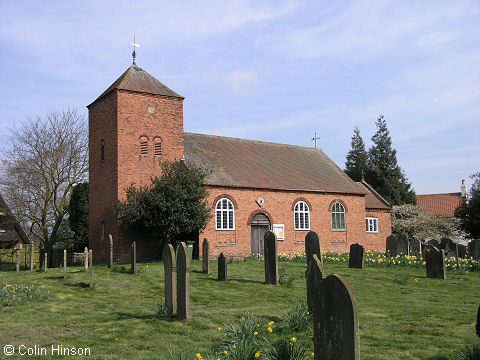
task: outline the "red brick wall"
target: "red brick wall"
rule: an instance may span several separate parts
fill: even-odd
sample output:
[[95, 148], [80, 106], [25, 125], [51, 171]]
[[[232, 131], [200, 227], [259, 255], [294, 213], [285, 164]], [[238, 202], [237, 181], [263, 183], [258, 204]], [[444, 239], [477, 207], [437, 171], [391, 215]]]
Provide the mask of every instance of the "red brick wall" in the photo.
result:
[[378, 233], [366, 233], [367, 239], [367, 249], [373, 248], [379, 251], [386, 251], [386, 239], [391, 233], [391, 215], [390, 211], [382, 211], [366, 210], [366, 217], [378, 218]]
[[[304, 251], [304, 239], [307, 231], [294, 230], [294, 215], [293, 206], [300, 197], [308, 202], [310, 206], [311, 222], [309, 227], [320, 235], [322, 251], [348, 251], [351, 244], [356, 243], [364, 245], [367, 250], [385, 250], [385, 239], [391, 232], [390, 228], [389, 213], [376, 214], [379, 219], [380, 232], [374, 236], [366, 233], [365, 221], [366, 215], [364, 197], [357, 195], [335, 194], [325, 194], [310, 192], [305, 192], [225, 188], [219, 187], [209, 187], [209, 203], [212, 209], [213, 216], [206, 229], [200, 235], [200, 245], [205, 237], [209, 239], [211, 256], [216, 257], [222, 252], [229, 256], [251, 256], [251, 229], [248, 221], [253, 213], [261, 209], [268, 213], [274, 224], [284, 224], [285, 234], [285, 240], [278, 241], [278, 252]], [[235, 215], [235, 230], [215, 230], [215, 215], [214, 208], [217, 198], [223, 194], [227, 194], [234, 199], [236, 204]], [[330, 207], [336, 200], [341, 200], [346, 209], [346, 231], [332, 231]], [[265, 202], [262, 208], [255, 201], [260, 197], [264, 198]]]

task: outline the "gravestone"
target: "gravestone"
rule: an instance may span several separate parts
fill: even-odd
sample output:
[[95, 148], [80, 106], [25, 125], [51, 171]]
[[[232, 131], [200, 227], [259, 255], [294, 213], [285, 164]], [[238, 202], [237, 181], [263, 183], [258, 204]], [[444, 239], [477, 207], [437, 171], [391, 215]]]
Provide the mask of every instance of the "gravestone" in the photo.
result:
[[20, 254], [17, 250], [16, 259], [16, 272], [19, 272], [20, 270]]
[[319, 287], [322, 281], [326, 276], [324, 269], [321, 262], [318, 257], [316, 253], [312, 255], [312, 260], [308, 263], [306, 272], [307, 292], [307, 298], [308, 310], [313, 313], [314, 307], [314, 300], [318, 295]]
[[309, 231], [305, 237], [305, 249], [307, 264], [307, 271], [308, 269], [308, 265], [312, 260], [313, 253], [314, 254], [316, 254], [318, 258], [322, 265], [323, 267], [323, 262], [321, 250], [321, 243], [319, 237], [317, 233], [313, 231]]
[[223, 253], [221, 253], [218, 258], [218, 280], [222, 281], [226, 281], [227, 279], [227, 264], [226, 259]]
[[64, 249], [63, 265], [64, 269], [64, 276], [63, 274], [64, 280], [67, 276], [67, 251], [68, 250]]
[[33, 271], [34, 263], [34, 247], [35, 249], [34, 243], [31, 243], [30, 252], [30, 271]]
[[46, 251], [44, 254], [44, 271], [47, 271], [48, 267], [48, 255]]
[[359, 244], [355, 243], [357, 244], [351, 244], [350, 248], [349, 263], [349, 268], [354, 268], [363, 269], [365, 254], [365, 250], [363, 246]]
[[438, 249], [440, 247], [440, 243], [436, 240], [434, 239], [432, 239], [428, 241], [427, 244], [435, 247]]
[[420, 240], [416, 239], [411, 239], [410, 242], [410, 253], [413, 254], [422, 254], [422, 244]]
[[480, 239], [472, 239], [468, 244], [468, 256], [473, 258], [475, 260], [480, 260]]
[[209, 243], [207, 239], [206, 238], [203, 240], [202, 247], [202, 272], [205, 274], [209, 274], [210, 272], [209, 253]]
[[476, 332], [477, 336], [479, 336], [480, 338], [480, 304], [477, 312], [477, 317]]
[[395, 256], [396, 254], [396, 247], [397, 239], [395, 235], [391, 235], [386, 238], [386, 255], [389, 256]]
[[176, 269], [176, 261], [174, 248], [170, 243], [164, 248], [163, 255], [164, 262], [165, 290], [165, 306], [167, 310], [170, 315], [175, 314], [177, 310], [176, 291], [177, 274]]
[[405, 236], [397, 236], [396, 249], [396, 254], [394, 255], [409, 255], [409, 241], [407, 237]]
[[136, 243], [137, 242], [133, 241], [132, 246], [132, 251], [131, 266], [131, 270], [133, 274], [136, 274], [137, 271], [136, 266]]
[[92, 250], [89, 250], [89, 258], [90, 276], [90, 281], [89, 286], [92, 287], [93, 287], [93, 255]]
[[86, 272], [88, 269], [88, 249], [89, 248], [85, 247], [84, 252], [84, 271]]
[[446, 279], [445, 260], [444, 250], [437, 248], [433, 246], [427, 246], [425, 250], [425, 254], [426, 268], [427, 277], [431, 278], [435, 278]]
[[321, 282], [318, 294], [315, 298], [314, 303], [314, 360], [324, 359], [347, 360], [360, 360], [359, 337], [358, 310], [355, 297], [350, 287], [340, 276], [334, 275], [330, 275]]
[[109, 268], [112, 268], [113, 264], [113, 238], [111, 234], [109, 234], [108, 252], [108, 262], [107, 264]]
[[267, 231], [264, 236], [264, 254], [265, 276], [265, 283], [267, 284], [278, 285], [279, 280], [278, 269], [277, 247], [277, 243], [276, 236], [273, 232]]
[[181, 242], [178, 248], [176, 261], [177, 265], [177, 318], [180, 320], [188, 319], [189, 317], [190, 304], [189, 291], [189, 282], [190, 260], [188, 249], [185, 243]]
[[450, 239], [446, 238], [442, 238], [440, 244], [440, 249], [443, 249], [445, 252], [445, 256], [448, 258], [453, 258], [458, 259], [458, 245], [455, 243]]
[[459, 258], [465, 258], [467, 254], [467, 247], [465, 245], [461, 244], [457, 244], [458, 246], [458, 254]]

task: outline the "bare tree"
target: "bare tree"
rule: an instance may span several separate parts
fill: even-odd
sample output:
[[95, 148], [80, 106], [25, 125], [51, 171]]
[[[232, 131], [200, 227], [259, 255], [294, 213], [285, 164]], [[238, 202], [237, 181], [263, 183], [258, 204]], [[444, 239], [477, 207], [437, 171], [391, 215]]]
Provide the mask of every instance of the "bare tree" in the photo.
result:
[[85, 179], [88, 171], [88, 134], [86, 121], [84, 117], [77, 114], [75, 108], [57, 111], [50, 111], [43, 117], [29, 118], [17, 128], [10, 129], [9, 146], [3, 151], [2, 172], [0, 183], [3, 193], [13, 212], [28, 231], [31, 238], [39, 239], [46, 252], [50, 255], [53, 246], [63, 239], [65, 228], [64, 219], [67, 213], [69, 195], [73, 186]]

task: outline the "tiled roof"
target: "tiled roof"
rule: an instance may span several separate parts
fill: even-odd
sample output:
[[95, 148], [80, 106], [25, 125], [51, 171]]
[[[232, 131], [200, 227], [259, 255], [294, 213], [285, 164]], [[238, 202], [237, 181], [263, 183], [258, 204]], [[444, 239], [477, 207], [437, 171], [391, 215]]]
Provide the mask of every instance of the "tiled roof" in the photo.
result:
[[301, 190], [340, 193], [366, 194], [365, 189], [354, 182], [321, 150], [312, 148], [217, 136], [191, 133], [184, 133], [185, 161], [201, 164], [213, 171], [207, 179], [207, 184], [212, 185], [290, 190]]
[[390, 210], [391, 208], [390, 204], [379, 194], [367, 183], [364, 181], [358, 182], [358, 184], [362, 186], [367, 191], [367, 195], [365, 197], [365, 208], [368, 209], [373, 209]]
[[25, 244], [31, 243], [27, 235], [15, 217], [11, 212], [9, 208], [2, 195], [0, 193], [0, 228], [6, 232], [0, 232], [0, 248], [10, 248], [16, 245], [19, 239]]
[[442, 217], [454, 217], [454, 212], [462, 200], [461, 193], [447, 193], [441, 194], [416, 195], [417, 205], [424, 207], [427, 212], [433, 213], [438, 215]]
[[162, 95], [171, 97], [175, 97], [183, 99], [183, 97], [170, 89], [150, 74], [141, 68], [135, 65], [132, 65], [106, 90], [93, 102], [89, 106], [105, 96], [115, 89], [126, 90], [144, 93]]

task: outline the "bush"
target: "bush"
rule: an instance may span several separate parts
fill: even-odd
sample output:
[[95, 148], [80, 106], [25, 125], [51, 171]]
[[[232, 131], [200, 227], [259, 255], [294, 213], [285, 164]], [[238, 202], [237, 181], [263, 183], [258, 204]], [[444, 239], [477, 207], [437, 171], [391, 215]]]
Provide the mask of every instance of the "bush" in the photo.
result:
[[47, 296], [51, 292], [47, 291], [46, 292], [39, 287], [34, 285], [16, 284], [6, 284], [0, 287], [0, 307], [6, 306], [10, 306], [30, 301], [40, 300]]
[[304, 347], [300, 346], [296, 346], [296, 338], [293, 338], [289, 340], [279, 340], [274, 343], [269, 345], [266, 351], [265, 357], [269, 360], [301, 360], [305, 359], [306, 355], [306, 351]]
[[300, 299], [294, 306], [290, 308], [285, 311], [284, 320], [290, 330], [295, 331], [301, 331], [305, 330], [310, 327], [311, 323], [312, 317], [308, 310], [308, 306], [306, 301]]

